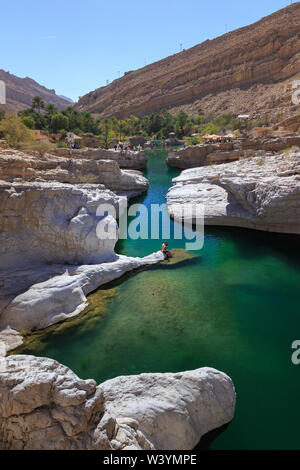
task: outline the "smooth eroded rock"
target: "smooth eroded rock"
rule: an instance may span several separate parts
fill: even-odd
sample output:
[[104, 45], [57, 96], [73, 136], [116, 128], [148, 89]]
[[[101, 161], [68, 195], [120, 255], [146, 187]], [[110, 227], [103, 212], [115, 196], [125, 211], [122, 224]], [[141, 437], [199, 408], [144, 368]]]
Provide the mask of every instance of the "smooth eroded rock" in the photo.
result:
[[290, 153], [274, 156], [251, 158], [212, 167], [204, 167], [186, 170], [173, 180], [173, 185], [167, 193], [167, 204], [170, 215], [176, 219], [182, 219], [182, 210], [186, 204], [201, 205], [204, 209], [205, 215], [204, 220], [206, 225], [213, 225], [236, 226], [268, 231], [296, 234], [300, 234], [300, 153], [296, 151]]
[[190, 450], [200, 441], [202, 435], [231, 421], [235, 410], [235, 390], [231, 379], [225, 374], [214, 369], [206, 368], [174, 374], [143, 374], [136, 376], [119, 377], [105, 382], [97, 386], [93, 380], [81, 380], [68, 368], [51, 359], [22, 355], [0, 358], [0, 449], [43, 449], [120, 450], [124, 449], [137, 450]]

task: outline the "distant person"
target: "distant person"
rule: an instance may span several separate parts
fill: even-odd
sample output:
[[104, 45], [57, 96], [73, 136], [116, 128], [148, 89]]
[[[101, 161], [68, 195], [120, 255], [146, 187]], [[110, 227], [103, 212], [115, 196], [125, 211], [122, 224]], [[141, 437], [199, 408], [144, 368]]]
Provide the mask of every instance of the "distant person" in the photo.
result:
[[116, 152], [117, 150], [117, 145], [115, 143], [114, 148]]
[[161, 251], [162, 251], [166, 258], [171, 258], [172, 256], [171, 252], [167, 249], [168, 245], [168, 243], [166, 242], [164, 242], [161, 247]]

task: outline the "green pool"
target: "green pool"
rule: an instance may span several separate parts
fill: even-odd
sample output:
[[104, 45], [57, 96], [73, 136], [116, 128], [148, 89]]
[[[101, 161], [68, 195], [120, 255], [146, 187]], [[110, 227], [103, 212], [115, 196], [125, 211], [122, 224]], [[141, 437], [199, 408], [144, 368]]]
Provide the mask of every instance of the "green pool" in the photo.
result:
[[[41, 339], [27, 346], [22, 352], [52, 357], [69, 366], [82, 378], [94, 378], [99, 382], [116, 376], [146, 372], [180, 371], [207, 366], [218, 368], [231, 376], [236, 386], [237, 396], [236, 416], [228, 428], [213, 441], [211, 449], [300, 449], [298, 425], [300, 421], [300, 366], [294, 366], [291, 361], [291, 343], [300, 337], [300, 317], [299, 300], [300, 270], [299, 247], [296, 237], [229, 228], [206, 228], [205, 233], [205, 244], [198, 257], [180, 266], [173, 265], [146, 270], [107, 287], [103, 292], [105, 299], [98, 302], [99, 291], [91, 296], [93, 308], [88, 320], [83, 318], [70, 327], [50, 331]], [[150, 188], [147, 195], [136, 200], [145, 204], [162, 203], [176, 171], [167, 168], [165, 164], [166, 151], [151, 151], [149, 155], [149, 162], [146, 174], [150, 181]], [[123, 240], [118, 243], [117, 251], [132, 256], [142, 256], [159, 249], [161, 241], [154, 240], [138, 241]], [[171, 248], [184, 248], [184, 241], [170, 241]]]

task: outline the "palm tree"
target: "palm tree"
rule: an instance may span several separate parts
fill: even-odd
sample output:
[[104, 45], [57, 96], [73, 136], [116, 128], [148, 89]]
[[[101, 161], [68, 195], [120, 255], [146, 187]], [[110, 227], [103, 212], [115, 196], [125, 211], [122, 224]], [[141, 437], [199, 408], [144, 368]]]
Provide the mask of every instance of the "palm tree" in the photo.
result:
[[56, 108], [54, 104], [51, 103], [47, 105], [46, 109], [46, 113], [50, 116], [51, 116], [58, 113], [58, 109]]
[[31, 103], [31, 107], [33, 110], [37, 109], [37, 112], [40, 113], [40, 110], [45, 108], [45, 103], [40, 96], [36, 96], [32, 99]]
[[101, 120], [98, 127], [102, 135], [104, 140], [105, 148], [108, 149], [109, 145], [109, 134], [111, 130], [112, 126], [112, 119], [108, 118], [105, 118]]

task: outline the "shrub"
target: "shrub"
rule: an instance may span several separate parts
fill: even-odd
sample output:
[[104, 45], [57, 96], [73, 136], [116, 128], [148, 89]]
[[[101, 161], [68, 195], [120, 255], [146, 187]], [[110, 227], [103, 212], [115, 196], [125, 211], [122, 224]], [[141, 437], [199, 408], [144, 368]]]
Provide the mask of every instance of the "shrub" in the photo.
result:
[[41, 157], [47, 153], [56, 146], [45, 140], [40, 141], [34, 140], [33, 141], [26, 143], [24, 147], [25, 150], [36, 153]]
[[283, 150], [283, 154], [288, 155], [289, 155], [293, 152], [295, 151], [299, 151], [299, 147], [295, 146], [291, 146], [293, 147], [289, 147]]
[[235, 130], [234, 133], [234, 138], [238, 138], [242, 137], [242, 135], [240, 131], [239, 130]]
[[34, 141], [34, 137], [31, 131], [25, 125], [22, 121], [21, 118], [15, 115], [7, 115], [0, 123], [0, 132], [6, 140], [11, 147], [18, 149], [24, 148], [28, 144], [33, 141]]
[[259, 158], [256, 163], [260, 166], [264, 164], [265, 160], [263, 157], [261, 158]]
[[65, 142], [58, 142], [56, 146], [58, 147], [56, 148], [68, 148], [68, 144]]

